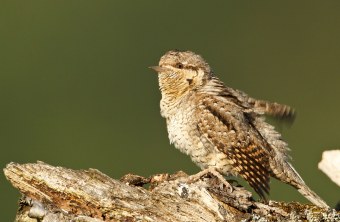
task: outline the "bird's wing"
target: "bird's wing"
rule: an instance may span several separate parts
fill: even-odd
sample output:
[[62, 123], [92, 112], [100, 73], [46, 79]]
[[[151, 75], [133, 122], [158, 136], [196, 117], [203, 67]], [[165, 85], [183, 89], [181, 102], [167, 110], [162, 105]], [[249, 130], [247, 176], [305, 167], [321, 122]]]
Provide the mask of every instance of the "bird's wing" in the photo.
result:
[[207, 96], [201, 100], [202, 104], [197, 107], [197, 113], [198, 119], [197, 127], [205, 138], [209, 141], [220, 151], [225, 153], [231, 161], [233, 166], [233, 170], [248, 182], [263, 199], [265, 199], [265, 194], [269, 192], [270, 171], [269, 162], [269, 150], [266, 149], [266, 143], [253, 125], [250, 119], [248, 119], [247, 114], [242, 113], [241, 108], [232, 102], [229, 104], [212, 96]]
[[295, 110], [291, 107], [287, 105], [267, 101], [263, 100], [260, 100], [249, 97], [248, 99], [248, 103], [252, 106], [256, 113], [263, 113], [267, 115], [272, 116], [279, 119], [286, 120], [293, 122], [295, 118], [296, 114]]
[[225, 93], [227, 92], [232, 95], [235, 96], [240, 104], [248, 108], [251, 108], [255, 113], [260, 114], [264, 114], [275, 117], [276, 118], [285, 120], [294, 121], [295, 115], [296, 115], [295, 110], [291, 107], [287, 105], [281, 104], [274, 102], [270, 102], [265, 100], [261, 100], [250, 97], [245, 93], [241, 91], [229, 88], [226, 88]]
[[296, 114], [294, 109], [290, 106], [273, 102], [266, 101], [264, 100], [260, 100], [250, 97], [242, 91], [227, 87], [216, 77], [212, 77], [207, 86], [208, 90], [213, 89], [216, 89], [211, 91], [216, 95], [223, 97], [245, 108], [246, 109], [250, 109], [251, 111], [261, 115], [265, 114], [279, 119], [286, 120], [293, 122]]

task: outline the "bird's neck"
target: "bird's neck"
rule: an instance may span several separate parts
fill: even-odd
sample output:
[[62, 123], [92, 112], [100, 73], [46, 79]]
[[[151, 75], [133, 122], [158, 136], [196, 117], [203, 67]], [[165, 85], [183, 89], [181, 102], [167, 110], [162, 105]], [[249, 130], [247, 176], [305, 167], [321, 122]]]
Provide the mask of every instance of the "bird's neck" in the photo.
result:
[[186, 81], [179, 78], [173, 78], [165, 77], [160, 75], [159, 78], [159, 85], [162, 96], [162, 101], [163, 99], [169, 103], [175, 103], [188, 93], [189, 93], [190, 89], [188, 84]]
[[174, 81], [172, 82], [168, 80], [163, 82], [160, 78], [159, 84], [162, 97], [160, 102], [161, 114], [163, 117], [167, 118], [173, 115], [175, 115], [178, 110], [179, 105], [183, 100], [183, 99], [189, 95], [191, 91], [188, 86]]

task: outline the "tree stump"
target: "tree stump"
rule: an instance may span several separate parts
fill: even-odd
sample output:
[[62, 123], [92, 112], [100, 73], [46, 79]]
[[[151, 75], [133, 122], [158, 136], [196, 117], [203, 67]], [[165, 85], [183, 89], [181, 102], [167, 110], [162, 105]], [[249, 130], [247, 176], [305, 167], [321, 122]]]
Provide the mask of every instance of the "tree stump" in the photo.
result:
[[255, 202], [250, 192], [239, 186], [233, 186], [231, 191], [222, 185], [214, 175], [208, 175], [195, 181], [189, 180], [189, 176], [182, 172], [171, 175], [167, 174], [154, 175], [148, 178], [130, 174], [126, 175], [120, 180], [113, 179], [95, 169], [83, 170], [74, 170], [61, 167], [55, 167], [42, 162], [23, 164], [9, 163], [4, 170], [6, 177], [23, 195], [20, 202], [16, 218], [16, 222], [30, 222], [37, 221], [44, 222], [61, 221], [95, 222], [108, 221], [123, 221], [127, 222], [142, 221], [172, 222], [179, 221], [211, 222], [218, 221], [317, 221], [340, 221], [340, 213], [333, 209], [328, 210], [319, 208], [313, 205], [294, 203], [287, 203], [271, 201], [265, 203]]

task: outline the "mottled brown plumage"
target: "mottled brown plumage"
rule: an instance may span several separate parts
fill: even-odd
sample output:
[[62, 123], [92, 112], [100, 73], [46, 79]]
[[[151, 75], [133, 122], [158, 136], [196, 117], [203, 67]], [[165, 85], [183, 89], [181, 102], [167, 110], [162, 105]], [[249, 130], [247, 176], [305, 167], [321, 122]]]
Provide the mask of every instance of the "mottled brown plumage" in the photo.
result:
[[288, 146], [281, 138], [280, 134], [274, 130], [274, 127], [265, 122], [263, 115], [265, 114], [281, 118], [294, 118], [294, 110], [288, 106], [252, 98], [243, 92], [225, 86], [212, 72], [210, 67], [201, 56], [189, 51], [170, 51], [160, 58], [159, 66], [151, 67], [158, 72], [159, 83], [162, 96], [161, 103], [161, 115], [166, 119], [170, 142], [174, 144], [178, 149], [190, 156], [193, 161], [202, 169], [213, 169], [224, 175], [239, 175], [247, 181], [261, 197], [265, 198], [269, 191], [270, 176], [274, 177], [297, 188], [305, 197], [318, 206], [328, 208], [327, 204], [311, 190], [307, 186], [288, 161]]

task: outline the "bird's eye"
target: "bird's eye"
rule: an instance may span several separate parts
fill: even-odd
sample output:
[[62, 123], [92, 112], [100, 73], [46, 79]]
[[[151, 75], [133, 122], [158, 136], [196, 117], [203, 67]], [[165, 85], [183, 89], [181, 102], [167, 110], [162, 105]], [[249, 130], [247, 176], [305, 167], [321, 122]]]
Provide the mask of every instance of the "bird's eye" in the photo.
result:
[[182, 63], [178, 63], [174, 66], [179, 69], [183, 69], [183, 64]]

